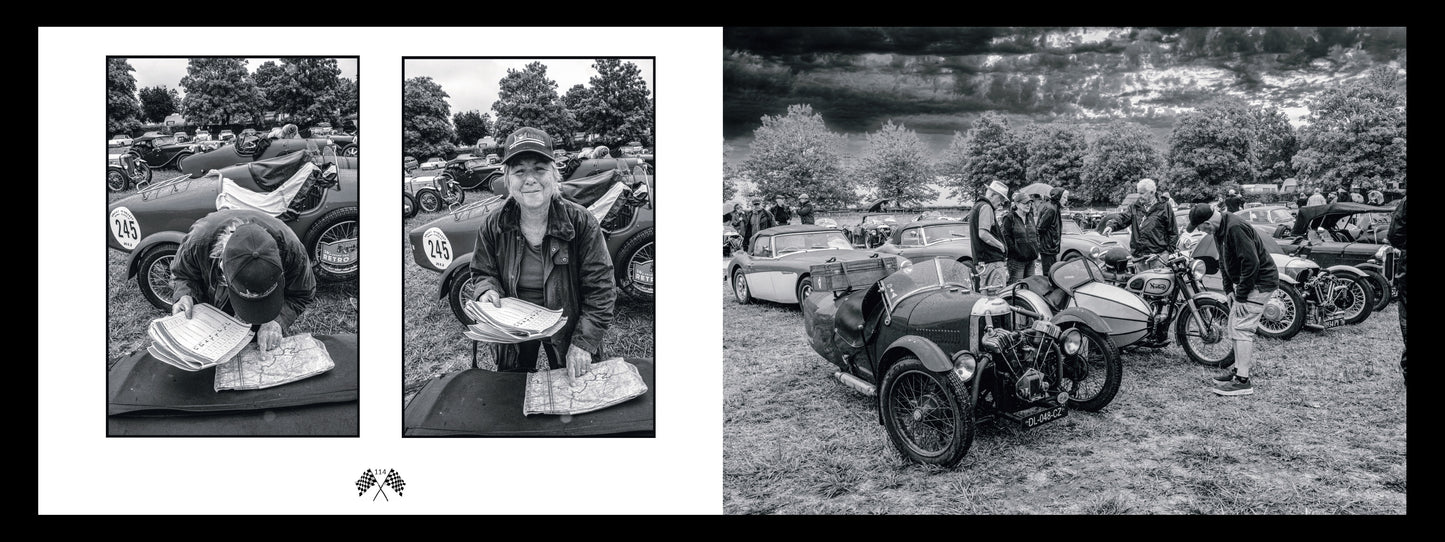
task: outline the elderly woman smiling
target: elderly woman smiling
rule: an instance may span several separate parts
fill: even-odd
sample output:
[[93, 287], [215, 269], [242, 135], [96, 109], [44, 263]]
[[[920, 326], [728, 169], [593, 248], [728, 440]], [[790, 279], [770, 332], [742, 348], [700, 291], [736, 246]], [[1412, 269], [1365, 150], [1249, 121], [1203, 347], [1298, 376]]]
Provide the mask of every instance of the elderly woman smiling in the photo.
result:
[[539, 360], [539, 347], [545, 352], [551, 369], [567, 368], [569, 379], [585, 374], [590, 364], [601, 356], [606, 331], [612, 320], [615, 295], [612, 263], [599, 222], [586, 208], [560, 197], [561, 176], [555, 165], [552, 138], [542, 130], [523, 126], [509, 135], [505, 143], [504, 175], [509, 196], [504, 204], [487, 216], [480, 227], [470, 270], [479, 280], [475, 290], [479, 301], [497, 304], [501, 297], [514, 297], [552, 309], [561, 309], [568, 320], [564, 328], [547, 338], [515, 344], [492, 344], [492, 351], [499, 371], [532, 371]]

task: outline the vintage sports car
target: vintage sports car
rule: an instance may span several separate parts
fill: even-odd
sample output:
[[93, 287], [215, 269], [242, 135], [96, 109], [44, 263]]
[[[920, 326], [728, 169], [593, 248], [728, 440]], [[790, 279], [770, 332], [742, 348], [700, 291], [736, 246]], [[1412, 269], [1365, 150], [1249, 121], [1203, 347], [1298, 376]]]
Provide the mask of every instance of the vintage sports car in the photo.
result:
[[125, 153], [123, 154], [108, 154], [108, 161], [106, 183], [109, 190], [113, 192], [123, 191], [132, 187], [144, 188], [152, 178], [152, 172], [146, 161], [133, 154]]
[[971, 269], [951, 259], [934, 259], [901, 269], [866, 287], [853, 290], [815, 291], [802, 303], [803, 321], [809, 345], [836, 368], [833, 376], [847, 386], [877, 400], [878, 417], [895, 449], [909, 461], [954, 467], [970, 449], [977, 423], [993, 420], [1012, 422], [1024, 430], [1066, 417], [1069, 410], [1098, 411], [1110, 403], [1120, 388], [1123, 370], [1117, 348], [1106, 332], [1107, 325], [1091, 310], [1069, 307], [1048, 318], [1008, 304], [993, 291], [973, 292]]
[[[899, 255], [913, 262], [939, 257], [951, 259], [972, 266], [971, 243], [969, 231], [969, 222], [952, 219], [935, 219], [906, 223], [896, 228], [888, 242], [876, 249], [881, 252]], [[1112, 246], [1118, 242], [1112, 238], [1093, 233], [1084, 233], [1071, 221], [1065, 220], [1060, 240], [1060, 261], [1076, 259], [1087, 256], [1096, 248]]]
[[[305, 245], [318, 279], [332, 281], [351, 280], [359, 275], [359, 228], [357, 170], [337, 169], [331, 164], [319, 166], [310, 163], [305, 153], [292, 153], [278, 158], [221, 168], [220, 175], [242, 189], [269, 194], [311, 165], [320, 171], [306, 177], [304, 185], [290, 201], [287, 210], [279, 217], [289, 225]], [[126, 262], [127, 278], [135, 277], [144, 297], [159, 309], [168, 310], [173, 302], [170, 281], [170, 265], [179, 245], [194, 222], [217, 209], [217, 202], [224, 183], [213, 174], [196, 179], [182, 174], [165, 180], [157, 180], [138, 192], [109, 204], [107, 245], [112, 249], [131, 254]]]
[[231, 142], [214, 142], [221, 145], [213, 150], [202, 151], [202, 144], [195, 144], [198, 153], [185, 156], [177, 162], [177, 169], [193, 177], [199, 177], [211, 170], [256, 161], [265, 160], [308, 149], [306, 140], [293, 138], [288, 139], [253, 136], [248, 138], [244, 136]]
[[229, 141], [235, 137], [235, 135], [232, 130], [228, 129], [222, 129], [218, 135], [218, 139], [222, 141]]
[[126, 134], [122, 133], [116, 134], [108, 141], [108, 147], [122, 147], [131, 145], [133, 138]]
[[439, 174], [457, 182], [463, 189], [471, 190], [480, 188], [490, 190], [493, 181], [502, 177], [501, 163], [492, 159], [466, 154], [449, 160], [440, 168], [444, 171]]
[[158, 169], [167, 168], [178, 168], [179, 161], [200, 151], [196, 144], [180, 142], [177, 137], [164, 135], [147, 134], [134, 139], [126, 152], [137, 156], [145, 160], [150, 167]]
[[202, 129], [197, 131], [193, 140], [196, 142], [209, 141], [212, 139], [209, 131]]
[[1349, 221], [1357, 215], [1387, 218], [1395, 209], [1394, 205], [1377, 206], [1355, 203], [1336, 203], [1317, 206], [1307, 206], [1297, 210], [1294, 223], [1288, 235], [1292, 237], [1292, 241], [1280, 243], [1285, 254], [1298, 255], [1303, 247], [1308, 247], [1308, 252], [1300, 255], [1314, 261], [1322, 267], [1336, 274], [1346, 273], [1367, 278], [1367, 283], [1372, 289], [1371, 303], [1375, 310], [1382, 310], [1395, 295], [1389, 280], [1382, 273], [1379, 264], [1369, 262], [1386, 243], [1372, 242], [1382, 240], [1381, 230], [1388, 231], [1388, 222], [1371, 222], [1362, 230], [1349, 228]]
[[[630, 296], [649, 301], [654, 298], [654, 223], [655, 203], [652, 197], [656, 177], [644, 163], [629, 170], [619, 169], [607, 170], [593, 176], [565, 181], [560, 186], [562, 196], [601, 215], [600, 222], [613, 263], [617, 287]], [[442, 273], [438, 296], [447, 300], [458, 320], [466, 324], [474, 323], [464, 310], [464, 301], [472, 298], [475, 281], [471, 278], [470, 267], [478, 229], [485, 215], [501, 205], [507, 195], [504, 188], [500, 193], [457, 208], [438, 218], [414, 228], [408, 235], [414, 260], [420, 267]]]
[[783, 225], [763, 230], [753, 235], [747, 251], [735, 251], [728, 265], [726, 278], [730, 280], [736, 300], [745, 304], [757, 299], [789, 304], [801, 303], [813, 289], [809, 279], [811, 266], [825, 262], [875, 258], [886, 255], [878, 251], [854, 248], [842, 231], [815, 225]]
[[[1288, 231], [1294, 222], [1295, 214], [1292, 210], [1283, 205], [1265, 205], [1267, 206], [1247, 207], [1235, 212], [1235, 214], [1254, 227], [1261, 237], [1276, 237], [1282, 229]], [[1184, 216], [1187, 225], [1187, 212]]]
[[437, 175], [413, 176], [403, 176], [403, 210], [404, 218], [409, 218], [419, 212], [430, 213], [464, 203], [465, 193], [457, 182], [444, 174]]
[[446, 163], [441, 157], [431, 157], [422, 162], [419, 167], [424, 170], [437, 169], [442, 169]]

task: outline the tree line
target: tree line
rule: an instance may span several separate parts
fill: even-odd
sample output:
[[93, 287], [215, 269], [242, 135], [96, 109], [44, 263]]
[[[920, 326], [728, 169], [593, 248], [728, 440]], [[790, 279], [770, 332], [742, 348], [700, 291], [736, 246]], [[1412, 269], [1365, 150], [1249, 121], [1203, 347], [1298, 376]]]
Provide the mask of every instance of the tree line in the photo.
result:
[[[451, 156], [461, 147], [474, 145], [484, 138], [500, 140], [517, 128], [531, 126], [546, 131], [560, 147], [575, 149], [574, 144], [602, 144], [615, 148], [635, 140], [649, 147], [654, 144], [654, 104], [638, 65], [618, 59], [599, 59], [591, 65], [598, 74], [591, 77], [587, 85], [576, 84], [559, 96], [557, 83], [547, 76], [547, 66], [540, 62], [531, 62], [521, 70], [511, 69], [499, 81], [499, 95], [490, 112], [462, 111], [453, 115], [445, 99], [451, 95], [430, 77], [416, 77], [405, 80], [403, 92], [403, 154], [420, 157]], [[574, 143], [574, 133], [584, 134]]]
[[137, 89], [133, 66], [124, 58], [107, 58], [107, 133], [135, 133], [144, 125], [161, 123], [168, 115], [179, 113], [195, 124], [206, 125], [262, 124], [267, 113], [282, 115], [300, 127], [308, 127], [324, 121], [340, 128], [346, 119], [359, 112], [359, 97], [356, 81], [343, 77], [335, 58], [282, 58], [261, 64], [253, 74], [248, 71], [245, 58], [206, 57], [188, 59], [187, 74], [179, 82], [185, 98], [176, 89], [159, 86]]
[[[1117, 204], [1141, 178], [1153, 178], [1179, 202], [1211, 200], [1226, 189], [1245, 184], [1277, 184], [1294, 177], [1302, 189], [1330, 191], [1405, 182], [1406, 102], [1398, 72], [1381, 66], [1357, 82], [1326, 90], [1309, 104], [1308, 124], [1296, 129], [1278, 108], [1227, 98], [1209, 102], [1177, 118], [1166, 141], [1159, 141], [1139, 124], [1116, 119], [1102, 128], [1086, 129], [1076, 124], [1045, 123], [1011, 126], [1007, 116], [985, 111], [966, 133], [955, 132], [947, 148], [936, 153], [928, 149], [913, 131], [891, 121], [866, 136], [865, 150], [855, 157], [845, 153], [846, 136], [829, 131], [822, 116], [806, 104], [790, 105], [785, 115], [762, 116], [762, 126], [755, 130], [748, 159], [724, 168], [724, 200], [732, 200], [736, 195], [795, 198], [802, 192], [820, 206], [842, 208], [865, 199], [891, 198], [908, 207], [939, 198], [939, 187], [954, 197], [972, 200], [983, 186], [997, 180], [1014, 189], [1038, 182], [1071, 190], [1071, 199], [1086, 204]], [[738, 194], [743, 183], [751, 186], [752, 193]], [[724, 146], [724, 161], [732, 149]]]

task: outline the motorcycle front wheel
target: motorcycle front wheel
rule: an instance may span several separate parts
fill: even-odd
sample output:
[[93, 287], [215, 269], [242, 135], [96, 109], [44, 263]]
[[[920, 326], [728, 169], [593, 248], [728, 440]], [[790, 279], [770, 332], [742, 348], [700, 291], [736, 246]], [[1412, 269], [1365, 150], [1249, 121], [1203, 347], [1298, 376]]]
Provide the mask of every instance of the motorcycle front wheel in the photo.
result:
[[1332, 301], [1335, 307], [1343, 311], [1344, 323], [1350, 325], [1358, 324], [1366, 319], [1372, 311], [1372, 307], [1374, 303], [1373, 290], [1367, 283], [1368, 279], [1351, 274], [1342, 273], [1335, 275], [1336, 280], [1344, 281], [1345, 287], [1336, 292]]
[[1287, 340], [1298, 334], [1303, 327], [1305, 318], [1305, 303], [1302, 296], [1294, 286], [1281, 282], [1272, 297], [1267, 303], [1259, 322], [1257, 333], [1262, 336], [1276, 339]]
[[972, 442], [975, 426], [973, 407], [964, 384], [954, 372], [932, 372], [916, 357], [908, 356], [893, 364], [885, 374], [880, 390], [880, 408], [886, 430], [893, 446], [906, 458], [914, 462], [952, 468], [965, 456]]
[[1176, 339], [1190, 359], [1198, 364], [1218, 368], [1227, 367], [1233, 363], [1234, 352], [1229, 325], [1229, 305], [1210, 298], [1198, 298], [1193, 300], [1193, 304], [1198, 308], [1198, 319], [1202, 320], [1203, 326], [1197, 321], [1195, 311], [1186, 302], [1176, 319]]

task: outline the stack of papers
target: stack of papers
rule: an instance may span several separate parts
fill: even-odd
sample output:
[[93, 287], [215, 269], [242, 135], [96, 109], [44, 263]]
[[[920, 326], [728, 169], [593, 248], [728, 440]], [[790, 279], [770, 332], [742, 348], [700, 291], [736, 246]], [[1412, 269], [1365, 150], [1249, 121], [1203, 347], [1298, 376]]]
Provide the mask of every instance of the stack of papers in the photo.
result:
[[178, 314], [153, 320], [148, 328], [148, 334], [152, 340], [152, 344], [147, 351], [156, 359], [186, 371], [196, 371], [230, 361], [250, 342], [253, 336], [250, 325], [208, 304], [196, 304], [191, 318]]
[[567, 320], [560, 309], [550, 309], [515, 298], [500, 298], [499, 305], [476, 301], [468, 301], [464, 308], [465, 312], [478, 323], [470, 325], [464, 333], [468, 338], [477, 341], [496, 343], [518, 343], [548, 337], [565, 326]]

